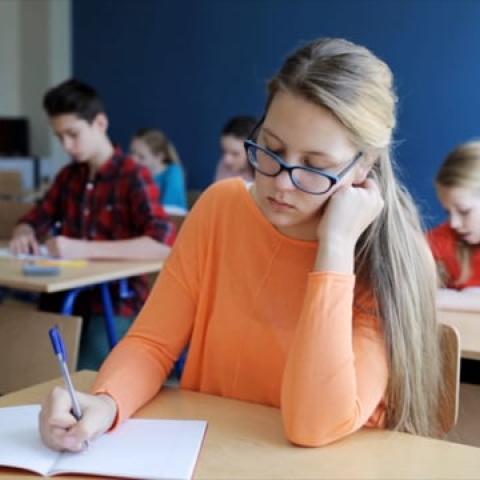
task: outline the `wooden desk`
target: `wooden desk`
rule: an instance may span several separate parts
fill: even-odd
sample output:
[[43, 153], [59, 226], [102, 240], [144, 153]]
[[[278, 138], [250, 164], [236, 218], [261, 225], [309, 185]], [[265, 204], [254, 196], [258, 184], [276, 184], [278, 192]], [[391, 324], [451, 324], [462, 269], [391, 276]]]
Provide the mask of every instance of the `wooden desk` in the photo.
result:
[[[480, 470], [480, 450], [472, 447], [395, 432], [365, 429], [348, 438], [326, 447], [316, 449], [296, 447], [288, 443], [284, 436], [278, 409], [192, 392], [166, 388], [151, 402], [139, 411], [137, 416], [147, 418], [195, 418], [208, 420], [208, 429], [195, 473], [195, 479], [379, 479], [478, 479]], [[0, 406], [5, 406], [39, 402], [54, 382], [49, 382], [0, 398]], [[95, 375], [91, 372], [81, 372], [75, 375], [74, 381], [79, 389], [87, 389]], [[40, 477], [0, 468], [0, 478], [31, 479]], [[68, 476], [54, 478], [88, 478]]]
[[464, 310], [466, 311], [441, 309], [438, 312], [438, 318], [440, 322], [453, 326], [459, 331], [460, 337], [461, 354], [462, 358], [477, 360], [480, 360], [480, 311]]
[[158, 272], [163, 267], [163, 262], [150, 260], [144, 261], [137, 260], [133, 261], [122, 260], [112, 261], [105, 261], [101, 260], [89, 261], [86, 267], [62, 267], [59, 276], [24, 276], [21, 271], [22, 261], [15, 259], [0, 258], [0, 286], [34, 292], [43, 292], [52, 293], [120, 279], [143, 274]]
[[0, 257], [0, 287], [4, 287], [33, 292], [41, 292], [50, 293], [70, 290], [69, 294], [65, 298], [62, 313], [72, 315], [73, 305], [81, 288], [92, 286], [97, 286], [101, 288], [108, 341], [111, 348], [115, 346], [117, 342], [114, 311], [108, 283], [112, 281], [123, 280], [132, 276], [158, 272], [163, 266], [163, 261], [145, 260], [127, 260], [105, 261], [101, 260], [89, 261], [87, 265], [82, 267], [68, 266], [60, 266], [61, 270], [59, 275], [51, 276], [26, 276], [22, 274], [22, 265], [24, 261], [17, 259]]

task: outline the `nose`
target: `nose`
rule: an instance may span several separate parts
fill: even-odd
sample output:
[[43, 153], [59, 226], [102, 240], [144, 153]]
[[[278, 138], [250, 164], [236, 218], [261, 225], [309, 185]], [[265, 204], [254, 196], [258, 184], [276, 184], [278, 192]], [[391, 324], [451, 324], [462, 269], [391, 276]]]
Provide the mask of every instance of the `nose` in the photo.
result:
[[233, 155], [227, 152], [226, 151], [223, 155], [223, 163], [225, 163], [227, 165], [232, 165], [233, 163]]
[[275, 185], [278, 190], [292, 190], [296, 188], [293, 183], [287, 170], [282, 170], [277, 176], [273, 177], [275, 182]]
[[61, 141], [63, 148], [68, 152], [66, 153], [70, 153], [73, 147], [73, 142], [70, 138], [66, 137], [65, 137], [61, 139]]
[[455, 213], [451, 212], [449, 221], [451, 228], [455, 230], [459, 230], [461, 226], [461, 221], [460, 216]]

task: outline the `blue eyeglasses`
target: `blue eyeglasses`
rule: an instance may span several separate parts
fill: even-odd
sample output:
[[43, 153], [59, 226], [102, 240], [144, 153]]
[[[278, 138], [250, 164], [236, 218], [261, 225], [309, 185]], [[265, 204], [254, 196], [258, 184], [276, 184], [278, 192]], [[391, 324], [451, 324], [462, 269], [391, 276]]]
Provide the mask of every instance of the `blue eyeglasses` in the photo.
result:
[[283, 171], [287, 171], [293, 185], [303, 192], [315, 195], [325, 194], [347, 173], [362, 156], [363, 152], [358, 152], [348, 165], [343, 170], [337, 174], [330, 173], [320, 169], [303, 166], [289, 166], [283, 159], [266, 148], [249, 139], [244, 142], [248, 160], [249, 162], [256, 171], [265, 176], [274, 177], [278, 175]]

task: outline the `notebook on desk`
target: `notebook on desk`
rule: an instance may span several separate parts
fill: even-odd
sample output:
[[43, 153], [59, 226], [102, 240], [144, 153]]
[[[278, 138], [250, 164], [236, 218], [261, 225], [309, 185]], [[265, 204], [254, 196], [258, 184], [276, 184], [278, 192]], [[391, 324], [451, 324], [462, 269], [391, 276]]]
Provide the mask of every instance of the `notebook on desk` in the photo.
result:
[[46, 447], [41, 441], [38, 431], [38, 416], [40, 409], [39, 405], [0, 408], [0, 466], [24, 469], [46, 476], [52, 476], [60, 474], [81, 474], [143, 479], [147, 480], [168, 479], [191, 479], [203, 440], [207, 423], [203, 420], [171, 420], [131, 419], [126, 421], [117, 429], [91, 442], [88, 449], [80, 453], [56, 452]]

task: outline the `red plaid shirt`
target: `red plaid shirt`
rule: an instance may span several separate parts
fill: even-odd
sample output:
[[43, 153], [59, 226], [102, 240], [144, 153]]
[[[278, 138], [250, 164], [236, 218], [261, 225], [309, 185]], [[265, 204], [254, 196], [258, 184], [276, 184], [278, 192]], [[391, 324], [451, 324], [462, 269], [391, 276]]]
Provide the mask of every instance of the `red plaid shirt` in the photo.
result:
[[[89, 165], [85, 163], [72, 163], [63, 168], [56, 177], [53, 184], [47, 192], [41, 203], [21, 218], [19, 223], [29, 223], [39, 237], [43, 237], [52, 232], [69, 237], [90, 240], [116, 240], [147, 236], [171, 246], [175, 238], [175, 228], [159, 202], [159, 191], [148, 169], [138, 164], [131, 158], [122, 154], [117, 148], [114, 154], [97, 172], [93, 180], [89, 180]], [[148, 294], [148, 287], [145, 277], [129, 278], [129, 285], [136, 294], [129, 300], [119, 300], [118, 291], [111, 292], [120, 313], [128, 316], [136, 313], [143, 304]], [[95, 293], [92, 299], [94, 312], [102, 311], [100, 297]]]

